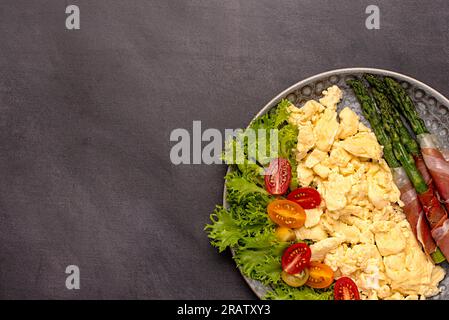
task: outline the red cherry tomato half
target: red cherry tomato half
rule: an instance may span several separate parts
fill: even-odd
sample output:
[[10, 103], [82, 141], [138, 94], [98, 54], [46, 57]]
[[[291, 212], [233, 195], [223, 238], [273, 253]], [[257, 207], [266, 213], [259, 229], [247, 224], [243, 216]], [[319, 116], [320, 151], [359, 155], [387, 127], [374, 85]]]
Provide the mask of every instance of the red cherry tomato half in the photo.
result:
[[311, 257], [311, 250], [307, 244], [303, 243], [297, 243], [292, 245], [284, 251], [282, 258], [282, 268], [286, 273], [291, 274], [297, 274], [301, 272], [309, 265]]
[[313, 188], [307, 187], [301, 187], [303, 188], [298, 188], [293, 191], [289, 194], [288, 193], [287, 199], [295, 202], [305, 209], [311, 209], [315, 208], [319, 206], [321, 202], [321, 197], [317, 190]]
[[353, 280], [347, 277], [342, 277], [337, 280], [334, 287], [334, 300], [360, 300], [360, 297], [357, 285], [355, 284]]
[[277, 158], [271, 161], [265, 175], [265, 185], [268, 192], [274, 195], [280, 195], [284, 194], [287, 190], [289, 186], [291, 179], [291, 168], [290, 164], [288, 160], [283, 158]]

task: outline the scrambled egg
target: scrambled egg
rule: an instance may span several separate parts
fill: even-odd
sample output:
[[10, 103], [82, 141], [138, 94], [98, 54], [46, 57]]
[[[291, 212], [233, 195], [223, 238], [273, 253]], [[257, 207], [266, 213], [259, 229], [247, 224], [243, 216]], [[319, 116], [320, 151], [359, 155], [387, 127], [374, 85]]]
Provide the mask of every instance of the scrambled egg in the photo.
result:
[[342, 97], [342, 92], [336, 85], [323, 91], [323, 96], [319, 101], [309, 100], [301, 109], [291, 105], [289, 109], [289, 122], [299, 127], [296, 153], [298, 182], [303, 186], [315, 186], [323, 199], [318, 208], [306, 210], [307, 218], [304, 226], [294, 231], [298, 239], [315, 241], [311, 246], [312, 260], [325, 263], [334, 270], [336, 278], [347, 276], [353, 279], [357, 284], [363, 299], [422, 299], [439, 293], [438, 283], [446, 276], [442, 268], [434, 265], [431, 259], [424, 253], [416, 240], [401, 208], [400, 192], [394, 183], [391, 171], [382, 157], [382, 149], [372, 131], [361, 123], [357, 115], [348, 106], [337, 115], [337, 105]]

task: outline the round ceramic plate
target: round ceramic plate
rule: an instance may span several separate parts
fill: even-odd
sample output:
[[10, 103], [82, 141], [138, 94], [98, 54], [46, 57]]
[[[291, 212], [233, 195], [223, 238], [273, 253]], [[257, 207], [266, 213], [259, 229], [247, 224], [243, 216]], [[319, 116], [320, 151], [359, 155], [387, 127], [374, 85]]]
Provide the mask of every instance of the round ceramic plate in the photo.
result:
[[[405, 75], [387, 70], [368, 68], [346, 68], [325, 72], [311, 77], [297, 83], [279, 94], [274, 98], [256, 115], [254, 119], [265, 113], [277, 105], [280, 100], [286, 98], [298, 107], [300, 107], [307, 101], [311, 99], [319, 99], [322, 95], [322, 91], [330, 86], [335, 85], [339, 86], [343, 93], [343, 98], [339, 105], [338, 112], [344, 107], [348, 106], [358, 114], [365, 125], [369, 126], [369, 124], [364, 118], [359, 104], [353, 92], [346, 83], [347, 79], [361, 78], [363, 74], [368, 73], [384, 76], [388, 76], [394, 78], [402, 84], [414, 101], [419, 113], [425, 121], [427, 128], [438, 137], [443, 147], [449, 149], [449, 139], [447, 138], [449, 130], [449, 100], [432, 88], [425, 84], [415, 79]], [[256, 295], [260, 298], [264, 296], [269, 288], [259, 282], [244, 276], [245, 280]], [[449, 277], [447, 274], [445, 278], [440, 284], [441, 293], [432, 299], [440, 299], [449, 300], [449, 290], [445, 290], [449, 284]], [[223, 202], [225, 207], [228, 207], [226, 201], [226, 187], [225, 185]], [[448, 271], [449, 267], [446, 261], [442, 266]]]

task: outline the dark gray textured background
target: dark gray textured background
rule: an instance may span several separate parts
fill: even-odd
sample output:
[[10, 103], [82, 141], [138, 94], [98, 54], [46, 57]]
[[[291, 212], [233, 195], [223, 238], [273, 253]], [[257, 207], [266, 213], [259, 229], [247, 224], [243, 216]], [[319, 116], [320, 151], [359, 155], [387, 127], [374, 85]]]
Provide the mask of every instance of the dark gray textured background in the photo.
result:
[[[0, 8], [0, 298], [51, 298], [228, 299], [255, 298], [235, 268], [229, 254], [219, 254], [209, 244], [203, 229], [214, 206], [222, 197], [223, 166], [189, 165], [174, 166], [169, 162], [170, 132], [177, 127], [191, 130], [192, 120], [202, 120], [203, 128], [236, 128], [245, 126], [252, 116], [276, 94], [301, 79], [326, 70], [355, 66], [380, 67], [412, 75], [449, 97], [449, 1], [409, 1], [292, 0], [154, 1], [133, 0], [47, 1], [1, 0]], [[75, 3], [81, 8], [81, 31], [65, 30], [65, 7]], [[65, 267], [70, 264], [79, 265], [81, 272], [81, 290], [71, 292], [65, 288]], [[381, 8], [381, 29], [372, 31], [365, 29], [365, 7], [375, 3]]]

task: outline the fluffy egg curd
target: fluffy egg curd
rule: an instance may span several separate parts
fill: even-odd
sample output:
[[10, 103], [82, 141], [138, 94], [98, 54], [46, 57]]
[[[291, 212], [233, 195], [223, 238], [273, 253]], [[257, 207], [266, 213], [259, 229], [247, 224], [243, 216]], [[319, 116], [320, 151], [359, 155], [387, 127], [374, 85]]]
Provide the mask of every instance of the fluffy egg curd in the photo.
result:
[[438, 283], [445, 277], [445, 269], [434, 265], [433, 261], [423, 251], [416, 239], [401, 207], [400, 192], [394, 182], [390, 169], [382, 157], [382, 149], [373, 133], [360, 120], [357, 114], [346, 106], [338, 115], [337, 106], [342, 97], [342, 91], [335, 85], [323, 91], [323, 96], [319, 101], [311, 100], [307, 102], [300, 108], [289, 106], [289, 122], [299, 127], [296, 154], [298, 164], [296, 173], [300, 186], [315, 186], [322, 197], [320, 207], [306, 211], [306, 220], [304, 226], [294, 231], [298, 240], [311, 240], [312, 261], [322, 262], [333, 269], [336, 279], [345, 276], [354, 280], [358, 287], [362, 299], [424, 299], [439, 293]]

